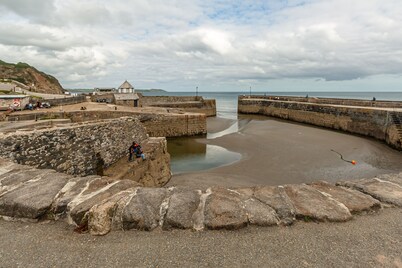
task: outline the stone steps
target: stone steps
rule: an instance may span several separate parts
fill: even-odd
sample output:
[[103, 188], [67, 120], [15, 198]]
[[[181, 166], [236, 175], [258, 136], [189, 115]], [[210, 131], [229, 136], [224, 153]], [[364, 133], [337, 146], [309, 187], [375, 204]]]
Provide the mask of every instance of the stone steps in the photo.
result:
[[390, 114], [392, 123], [394, 124], [397, 130], [397, 132], [399, 136], [399, 139], [402, 143], [402, 117], [401, 113], [391, 112]]
[[376, 212], [382, 209], [383, 205], [402, 207], [402, 173], [394, 175], [385, 175], [377, 178], [338, 182], [336, 185], [325, 182], [317, 182], [310, 184], [275, 186], [266, 186], [230, 189], [219, 187], [213, 187], [203, 191], [196, 189], [178, 187], [164, 188], [151, 188], [139, 187], [137, 182], [129, 180], [110, 180], [110, 178], [97, 176], [76, 177], [48, 170], [40, 170], [16, 164], [0, 159], [0, 215], [13, 218], [27, 218], [35, 220], [48, 219], [65, 220], [83, 230], [87, 228], [92, 235], [103, 235], [113, 230], [141, 230], [150, 231], [156, 229], [168, 230], [173, 229], [211, 230], [218, 229], [238, 229], [249, 225], [266, 226], [289, 225], [298, 220], [340, 222], [351, 220], [355, 214]]

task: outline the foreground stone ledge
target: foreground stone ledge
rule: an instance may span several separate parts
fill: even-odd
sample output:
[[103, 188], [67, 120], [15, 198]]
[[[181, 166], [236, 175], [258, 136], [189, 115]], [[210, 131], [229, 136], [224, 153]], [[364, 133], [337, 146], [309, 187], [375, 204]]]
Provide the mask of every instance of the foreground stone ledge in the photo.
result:
[[351, 213], [355, 213], [375, 211], [381, 209], [381, 203], [377, 200], [368, 195], [362, 193], [358, 191], [342, 187], [339, 187], [324, 181], [320, 181], [311, 184], [312, 187], [321, 192], [327, 195], [344, 204], [348, 208]]
[[396, 183], [390, 181], [382, 180], [378, 178], [374, 178], [372, 179], [366, 179], [355, 181], [338, 182], [337, 185], [343, 186], [355, 189], [369, 195], [378, 200], [382, 202], [394, 205], [402, 208], [402, 187]]
[[310, 186], [303, 184], [299, 185], [286, 185], [285, 190], [295, 208], [295, 213], [297, 218], [302, 219], [311, 219], [321, 221], [344, 221], [351, 220], [352, 216], [350, 212], [346, 206], [340, 202], [324, 194]]
[[97, 176], [75, 177], [50, 170], [41, 170], [19, 165], [0, 159], [0, 216], [4, 218], [45, 219], [68, 220], [70, 224], [79, 226], [82, 231], [87, 228], [92, 235], [104, 235], [113, 230], [140, 230], [151, 231], [155, 229], [187, 229], [191, 230], [216, 229], [225, 229], [234, 230], [251, 225], [266, 226], [289, 225], [298, 220], [332, 221], [337, 222], [350, 220], [355, 213], [379, 211], [384, 203], [402, 207], [402, 174], [384, 175], [378, 178], [338, 182], [334, 185], [327, 182], [315, 182], [308, 185], [262, 186], [231, 189], [220, 187], [213, 187], [203, 191], [187, 187], [149, 188], [140, 187], [138, 183], [130, 180], [111, 180], [110, 178]]

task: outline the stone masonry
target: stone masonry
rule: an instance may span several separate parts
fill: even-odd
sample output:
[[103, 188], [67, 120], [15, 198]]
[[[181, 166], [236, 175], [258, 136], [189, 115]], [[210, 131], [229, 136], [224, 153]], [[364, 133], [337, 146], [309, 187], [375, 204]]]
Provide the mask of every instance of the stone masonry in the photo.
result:
[[[108, 120], [70, 125], [30, 131], [17, 131], [12, 133], [0, 134], [0, 156], [10, 159], [18, 163], [32, 166], [44, 169], [51, 169], [68, 174], [75, 175], [81, 175], [102, 174], [102, 170], [113, 164], [119, 159], [128, 155], [128, 148], [134, 140], [141, 144], [147, 140], [147, 136], [146, 131], [138, 119], [130, 118], [119, 118], [121, 119]], [[166, 149], [163, 154], [167, 154]]]
[[365, 106], [347, 106], [331, 104], [321, 104], [319, 98], [313, 103], [290, 101], [273, 98], [261, 96], [254, 96], [250, 97], [239, 97], [238, 108], [239, 113], [250, 114], [258, 114], [270, 116], [302, 123], [305, 123], [328, 128], [371, 137], [384, 141], [390, 146], [398, 150], [402, 150], [402, 132], [401, 128], [402, 116], [402, 111], [395, 111], [389, 107], [383, 108], [373, 108]]
[[50, 170], [34, 168], [16, 164], [0, 158], [0, 213], [5, 219], [14, 218], [27, 218], [32, 220], [51, 219], [67, 220], [71, 224], [78, 226], [80, 230], [88, 229], [92, 235], [104, 235], [113, 230], [141, 230], [150, 231], [156, 229], [191, 229], [195, 230], [214, 229], [238, 229], [251, 225], [266, 226], [289, 225], [298, 220], [340, 222], [351, 220], [356, 215], [363, 213], [376, 213], [384, 207], [402, 207], [402, 174], [385, 175], [375, 178], [339, 182], [335, 185], [325, 182], [318, 182], [310, 184], [275, 186], [266, 186], [231, 189], [213, 187], [204, 191], [195, 189], [178, 187], [164, 188], [145, 188], [130, 180], [112, 180], [99, 176], [75, 177]]

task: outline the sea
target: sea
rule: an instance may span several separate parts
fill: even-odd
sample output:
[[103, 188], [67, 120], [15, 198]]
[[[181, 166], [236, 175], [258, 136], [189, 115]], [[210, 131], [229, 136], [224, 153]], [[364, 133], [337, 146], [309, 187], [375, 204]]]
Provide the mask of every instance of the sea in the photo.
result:
[[[402, 101], [402, 92], [251, 92], [252, 96], [253, 95], [264, 95], [287, 96], [300, 96], [304, 97], [308, 95], [310, 97], [335, 98], [357, 99], [368, 100], [372, 100], [374, 97], [377, 100]], [[237, 101], [239, 95], [249, 95], [249, 92], [198, 92], [198, 95], [203, 97], [205, 99], [216, 99], [217, 116], [219, 117], [231, 119], [237, 119]], [[142, 94], [145, 96], [195, 96], [195, 92], [147, 92]]]

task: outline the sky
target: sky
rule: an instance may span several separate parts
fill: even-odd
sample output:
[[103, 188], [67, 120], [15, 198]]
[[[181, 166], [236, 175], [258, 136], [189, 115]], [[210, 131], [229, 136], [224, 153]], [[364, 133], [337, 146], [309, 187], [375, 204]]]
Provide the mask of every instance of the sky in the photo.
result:
[[199, 91], [249, 91], [250, 86], [253, 92], [292, 91], [402, 91], [402, 2], [398, 0], [269, 0], [262, 1], [236, 0], [112, 0], [0, 0], [0, 59], [11, 63], [26, 62], [40, 70], [55, 76], [65, 88], [117, 87], [126, 79], [137, 88], [157, 88], [172, 91], [194, 91], [197, 86]]

